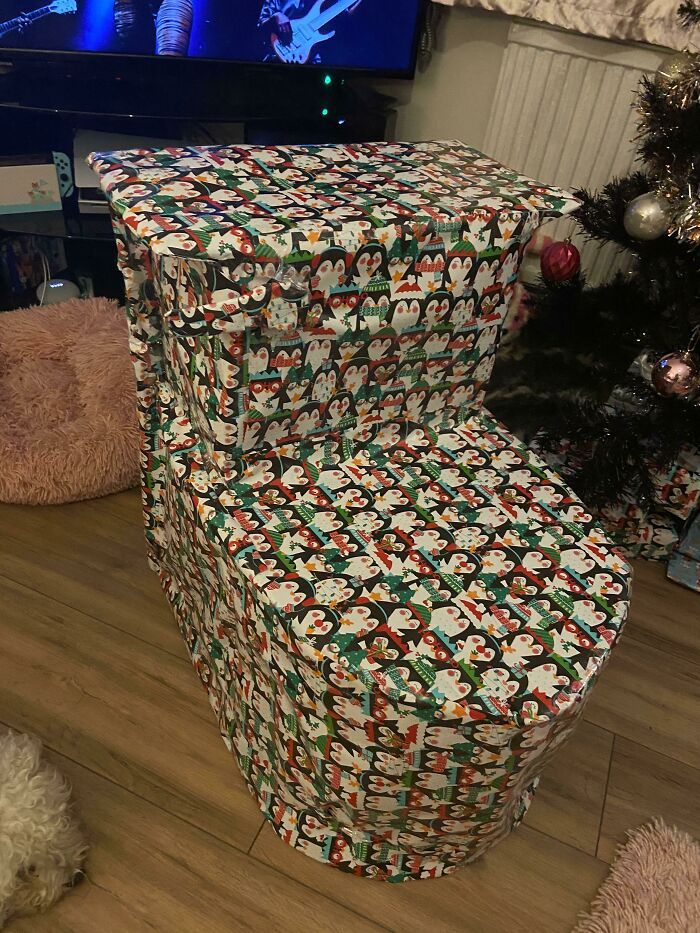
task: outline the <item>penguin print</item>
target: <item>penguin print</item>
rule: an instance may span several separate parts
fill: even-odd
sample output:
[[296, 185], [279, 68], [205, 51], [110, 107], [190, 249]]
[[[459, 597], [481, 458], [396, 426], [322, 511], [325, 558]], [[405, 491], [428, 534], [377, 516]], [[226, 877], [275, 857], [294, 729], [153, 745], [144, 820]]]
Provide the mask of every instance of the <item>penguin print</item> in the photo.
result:
[[391, 321], [394, 328], [400, 332], [408, 330], [415, 327], [419, 323], [421, 316], [421, 309], [420, 302], [416, 299], [411, 300], [402, 300], [396, 303]]
[[268, 415], [275, 413], [280, 408], [280, 395], [283, 383], [279, 377], [265, 378], [252, 379], [249, 384], [251, 406], [262, 414]]

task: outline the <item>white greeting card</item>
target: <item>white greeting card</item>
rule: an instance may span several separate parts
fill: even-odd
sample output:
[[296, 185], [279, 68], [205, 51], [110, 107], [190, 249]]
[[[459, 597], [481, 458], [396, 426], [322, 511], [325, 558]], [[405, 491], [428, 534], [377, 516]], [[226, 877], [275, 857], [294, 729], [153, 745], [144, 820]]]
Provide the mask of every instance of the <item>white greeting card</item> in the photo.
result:
[[56, 168], [50, 156], [17, 156], [0, 159], [0, 214], [4, 214], [62, 210], [59, 183]]

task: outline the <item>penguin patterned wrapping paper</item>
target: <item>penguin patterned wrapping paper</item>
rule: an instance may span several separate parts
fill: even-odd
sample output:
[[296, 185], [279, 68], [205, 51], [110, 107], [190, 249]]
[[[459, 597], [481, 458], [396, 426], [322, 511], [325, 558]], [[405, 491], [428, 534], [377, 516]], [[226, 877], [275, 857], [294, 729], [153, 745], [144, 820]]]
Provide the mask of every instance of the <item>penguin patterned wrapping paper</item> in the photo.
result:
[[291, 147], [217, 147], [94, 154], [90, 159], [110, 200], [125, 281], [142, 432], [143, 496], [148, 549], [219, 723], [258, 804], [282, 839], [308, 855], [355, 874], [393, 881], [440, 876], [477, 857], [521, 822], [544, 764], [572, 729], [627, 617], [630, 570], [585, 507], [550, 469], [481, 407], [523, 247], [539, 222], [574, 210], [577, 201], [563, 191], [536, 184], [458, 142]]

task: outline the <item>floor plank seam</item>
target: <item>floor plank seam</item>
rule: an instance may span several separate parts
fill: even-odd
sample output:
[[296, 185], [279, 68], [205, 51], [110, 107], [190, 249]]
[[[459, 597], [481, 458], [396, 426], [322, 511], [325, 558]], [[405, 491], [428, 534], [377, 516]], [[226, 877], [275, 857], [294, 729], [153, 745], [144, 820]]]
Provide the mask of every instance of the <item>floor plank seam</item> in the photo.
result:
[[[372, 917], [361, 913], [353, 908], [329, 895], [289, 874], [276, 866], [274, 866], [253, 854], [249, 854], [249, 858], [254, 862], [299, 885], [317, 897], [321, 897], [347, 912], [363, 920], [371, 923], [378, 928], [390, 933], [396, 933], [395, 929], [384, 924]], [[387, 884], [373, 879], [366, 879], [356, 879], [359, 883], [380, 884]], [[329, 870], [338, 870], [326, 865]], [[407, 885], [413, 883], [409, 881]]]
[[261, 821], [259, 828], [256, 833], [254, 838], [249, 847], [246, 854], [251, 855], [252, 850], [257, 842], [260, 835], [267, 821], [263, 815]]
[[[642, 638], [635, 632], [625, 632], [624, 637], [624, 643], [630, 642], [634, 643], [637, 647], [646, 648], [672, 657], [676, 657], [676, 653], [665, 651], [661, 644], [656, 644], [649, 638]], [[700, 670], [700, 658], [697, 659], [689, 655], [690, 647], [684, 646], [680, 643], [676, 643], [679, 649], [688, 648], [685, 652], [682, 651], [678, 652], [682, 657], [684, 663], [692, 666], [693, 670]]]
[[88, 883], [102, 891], [123, 907], [130, 916], [137, 920], [151, 929], [156, 930], [158, 929], [149, 919], [141, 914], [137, 914], [132, 910], [131, 905], [118, 895], [107, 887], [91, 877], [88, 870], [85, 874]]
[[[190, 658], [184, 657], [145, 639], [108, 621], [93, 615], [80, 608], [48, 595], [42, 591], [16, 580], [4, 573], [0, 572], [0, 581], [4, 580], [31, 593], [35, 593], [45, 599], [79, 614], [92, 621], [97, 622], [107, 627], [130, 637], [139, 643], [147, 645], [175, 659], [186, 666], [191, 666]], [[176, 630], [176, 623], [173, 618], [173, 624]]]
[[624, 733], [613, 730], [587, 717], [584, 713], [583, 720], [587, 723], [610, 733], [614, 736], [618, 737], [634, 744], [653, 754], [660, 755], [672, 762], [679, 764], [692, 770], [700, 772], [700, 763], [694, 764], [676, 757], [644, 743]]
[[[146, 804], [198, 831], [243, 855], [248, 855], [248, 852], [244, 846], [240, 847], [229, 840], [220, 837], [214, 833], [198, 824], [194, 823], [177, 813], [125, 786], [106, 773], [99, 771], [82, 761], [78, 760], [59, 750], [39, 736], [43, 746], [57, 756], [73, 763], [73, 764]], [[16, 732], [22, 732], [23, 730], [1, 718], [0, 724]], [[258, 829], [255, 836], [259, 833], [260, 829]]]
[[[143, 531], [143, 519], [141, 514], [132, 518], [127, 518], [117, 510], [113, 510], [109, 508], [101, 509], [95, 505], [94, 508], [95, 511], [105, 512], [122, 523], [130, 527], [140, 527]], [[100, 500], [85, 500], [91, 504]], [[145, 556], [145, 535], [144, 537], [144, 558]], [[139, 509], [142, 507], [139, 501]]]
[[549, 833], [544, 830], [537, 828], [526, 822], [523, 825], [531, 832], [564, 846], [573, 851], [605, 864], [603, 860], [598, 858], [598, 856], [589, 852], [570, 842]]
[[[598, 828], [595, 851], [597, 859], [599, 853], [602, 830], [607, 804], [607, 800], [614, 757], [617, 735], [613, 732], [613, 736], [608, 765], [604, 792]], [[598, 860], [605, 861], [603, 859]]]

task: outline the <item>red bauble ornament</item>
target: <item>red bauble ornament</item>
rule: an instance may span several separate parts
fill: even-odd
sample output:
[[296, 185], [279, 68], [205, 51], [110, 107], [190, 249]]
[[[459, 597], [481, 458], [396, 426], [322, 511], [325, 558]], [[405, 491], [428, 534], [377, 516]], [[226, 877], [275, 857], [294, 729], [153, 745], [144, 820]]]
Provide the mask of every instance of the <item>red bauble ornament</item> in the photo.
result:
[[678, 351], [667, 354], [659, 359], [652, 369], [651, 380], [654, 387], [661, 395], [668, 397], [686, 398], [700, 388], [700, 361], [695, 353], [688, 351]]
[[580, 268], [580, 254], [578, 249], [568, 240], [557, 242], [553, 242], [543, 249], [540, 259], [541, 274], [547, 282], [560, 283], [570, 280], [577, 274]]

